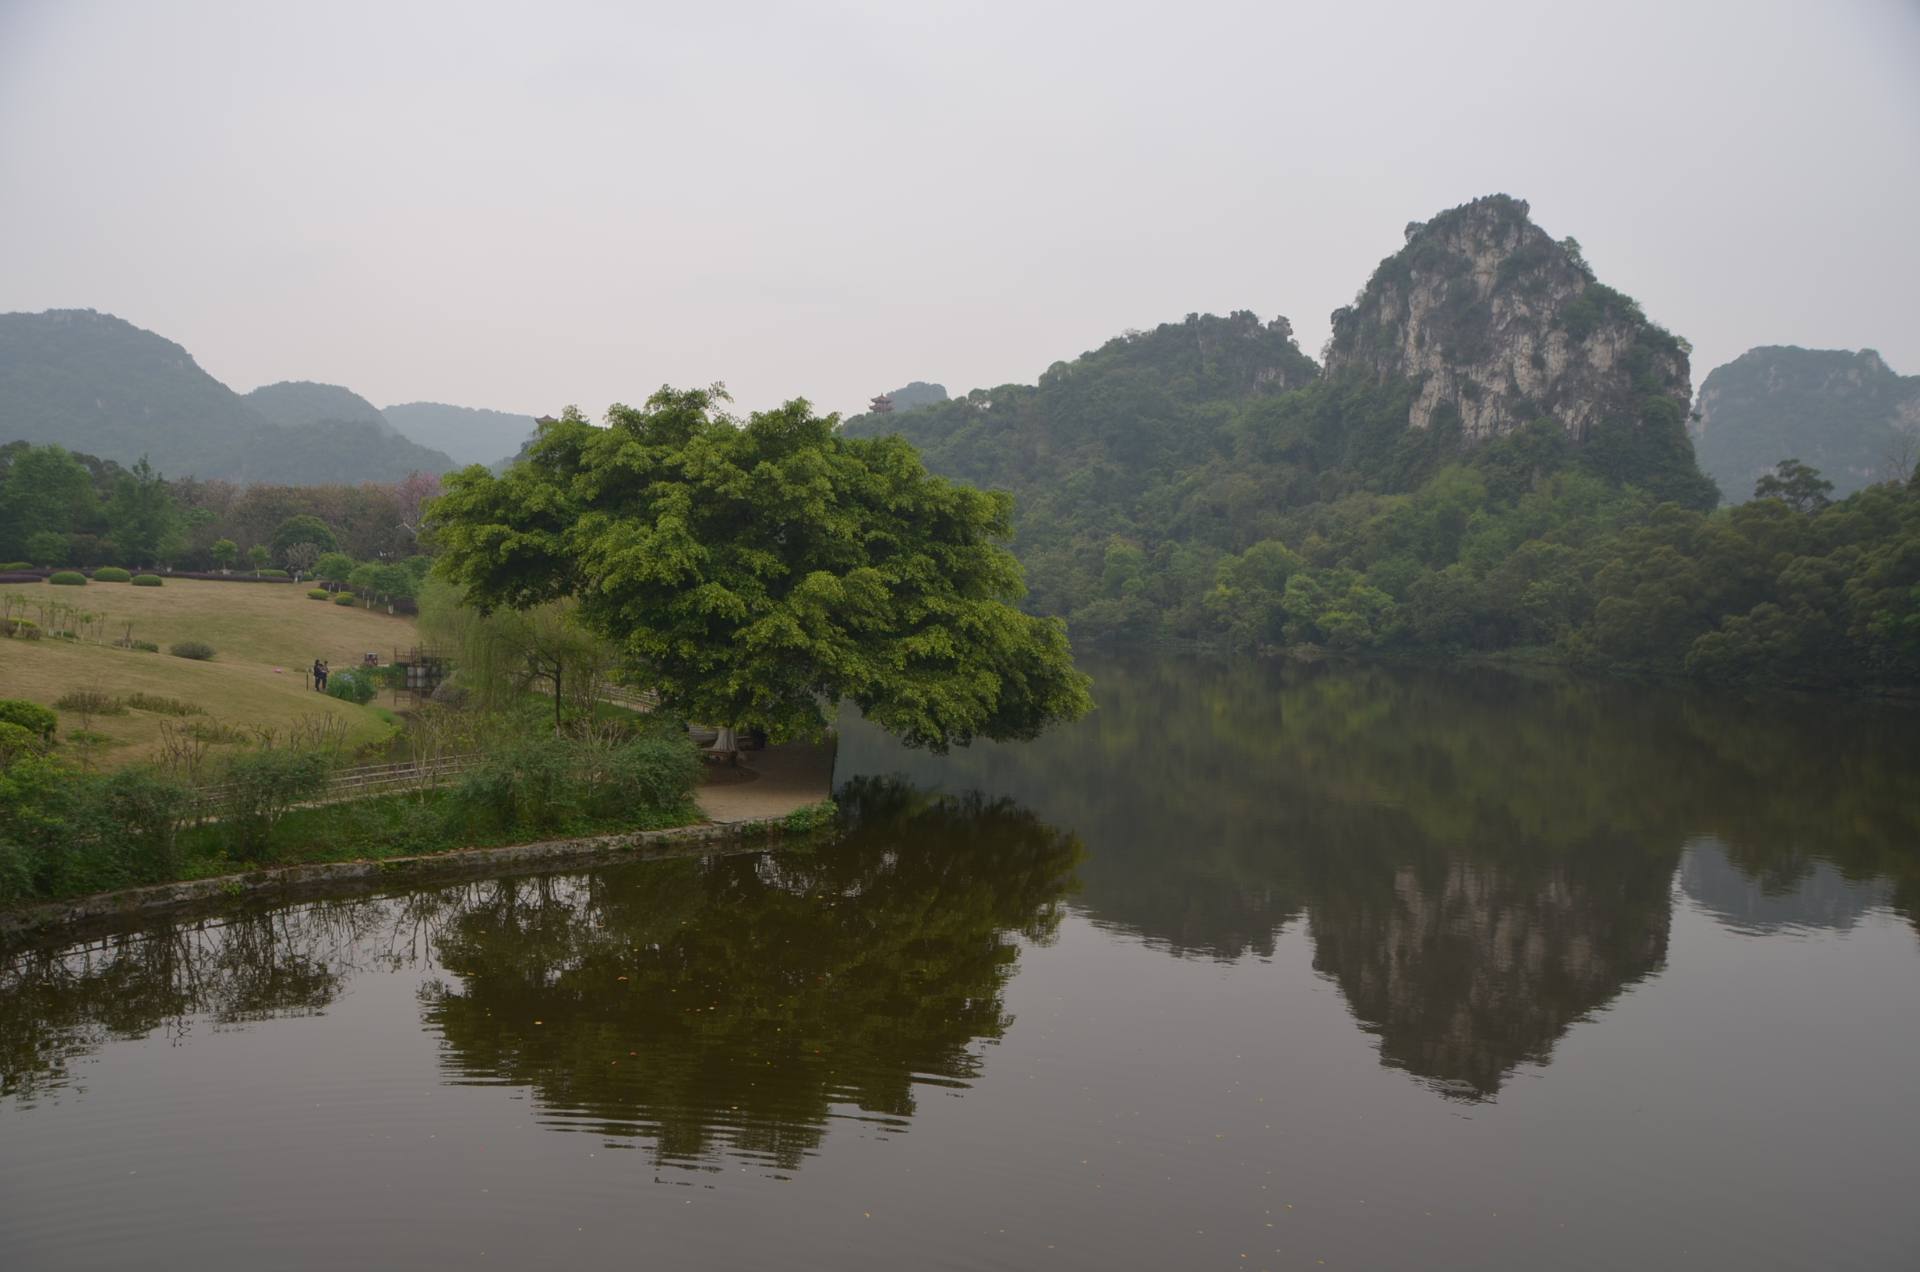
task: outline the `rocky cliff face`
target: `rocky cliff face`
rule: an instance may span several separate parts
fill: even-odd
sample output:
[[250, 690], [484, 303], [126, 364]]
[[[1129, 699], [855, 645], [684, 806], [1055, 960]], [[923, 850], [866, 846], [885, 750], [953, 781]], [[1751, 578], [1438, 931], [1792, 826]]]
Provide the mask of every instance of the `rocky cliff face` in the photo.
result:
[[1812, 350], [1795, 347], [1760, 347], [1711, 372], [1704, 381], [1691, 430], [1702, 468], [1717, 482], [1730, 503], [1751, 498], [1755, 481], [1783, 459], [1797, 459], [1820, 470], [1841, 498], [1875, 482], [1905, 479], [1920, 456], [1920, 376], [1899, 376], [1872, 350]]
[[1408, 226], [1405, 248], [1381, 263], [1353, 306], [1336, 311], [1325, 361], [1330, 376], [1355, 371], [1382, 378], [1403, 376], [1417, 385], [1408, 418], [1412, 428], [1455, 428], [1469, 444], [1505, 435], [1537, 419], [1552, 418], [1573, 441], [1666, 452], [1670, 462], [1685, 448], [1683, 424], [1691, 394], [1687, 346], [1647, 320], [1633, 300], [1596, 281], [1572, 239], [1556, 242], [1530, 220], [1526, 202], [1495, 194]]

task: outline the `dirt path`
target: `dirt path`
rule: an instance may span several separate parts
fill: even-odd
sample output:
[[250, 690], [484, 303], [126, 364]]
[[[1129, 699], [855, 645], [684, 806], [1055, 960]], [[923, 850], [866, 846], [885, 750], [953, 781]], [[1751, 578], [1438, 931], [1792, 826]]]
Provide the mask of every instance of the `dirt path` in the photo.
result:
[[789, 743], [743, 754], [738, 771], [717, 767], [695, 795], [702, 812], [712, 823], [721, 824], [781, 816], [830, 797], [834, 748], [832, 740], [822, 743]]

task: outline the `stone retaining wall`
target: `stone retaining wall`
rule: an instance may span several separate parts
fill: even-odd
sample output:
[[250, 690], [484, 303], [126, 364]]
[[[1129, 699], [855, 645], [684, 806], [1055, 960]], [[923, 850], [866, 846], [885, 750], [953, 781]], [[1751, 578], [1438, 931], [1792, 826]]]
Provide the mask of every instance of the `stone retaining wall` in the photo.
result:
[[239, 898], [280, 902], [361, 890], [562, 868], [573, 864], [679, 855], [733, 846], [760, 848], [783, 836], [782, 818], [627, 832], [416, 856], [271, 867], [239, 874], [141, 887], [0, 911], [0, 945], [15, 945], [68, 930], [104, 929], [166, 913], [217, 906]]

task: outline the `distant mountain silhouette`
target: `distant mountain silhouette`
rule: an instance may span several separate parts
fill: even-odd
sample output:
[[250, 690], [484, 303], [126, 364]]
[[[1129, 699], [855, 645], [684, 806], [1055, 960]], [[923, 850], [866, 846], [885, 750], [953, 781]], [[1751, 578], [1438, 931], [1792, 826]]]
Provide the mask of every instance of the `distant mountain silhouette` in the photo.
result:
[[442, 450], [462, 465], [477, 463], [488, 464], [519, 451], [535, 429], [535, 417], [496, 410], [472, 408], [429, 402], [415, 402], [385, 407], [384, 418], [404, 436], [416, 442]]
[[366, 399], [340, 386], [295, 382], [269, 385], [242, 397], [204, 371], [182, 346], [116, 317], [86, 309], [0, 315], [0, 441], [51, 442], [124, 464], [146, 456], [165, 475], [298, 484], [397, 480], [416, 470], [439, 473], [455, 466], [446, 454], [404, 439]]

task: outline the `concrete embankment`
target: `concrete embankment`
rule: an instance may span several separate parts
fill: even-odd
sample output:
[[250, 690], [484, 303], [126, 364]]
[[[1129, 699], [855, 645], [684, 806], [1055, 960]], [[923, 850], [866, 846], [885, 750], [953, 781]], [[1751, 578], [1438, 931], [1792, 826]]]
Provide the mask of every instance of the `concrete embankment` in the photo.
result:
[[189, 916], [228, 907], [238, 901], [275, 903], [483, 877], [533, 873], [579, 865], [763, 848], [785, 836], [784, 821], [789, 814], [828, 799], [831, 788], [831, 745], [788, 745], [755, 754], [739, 771], [718, 772], [695, 794], [707, 822], [682, 827], [595, 835], [403, 857], [268, 867], [224, 876], [154, 885], [0, 910], [0, 947], [71, 935], [77, 939], [132, 926], [159, 915]]

